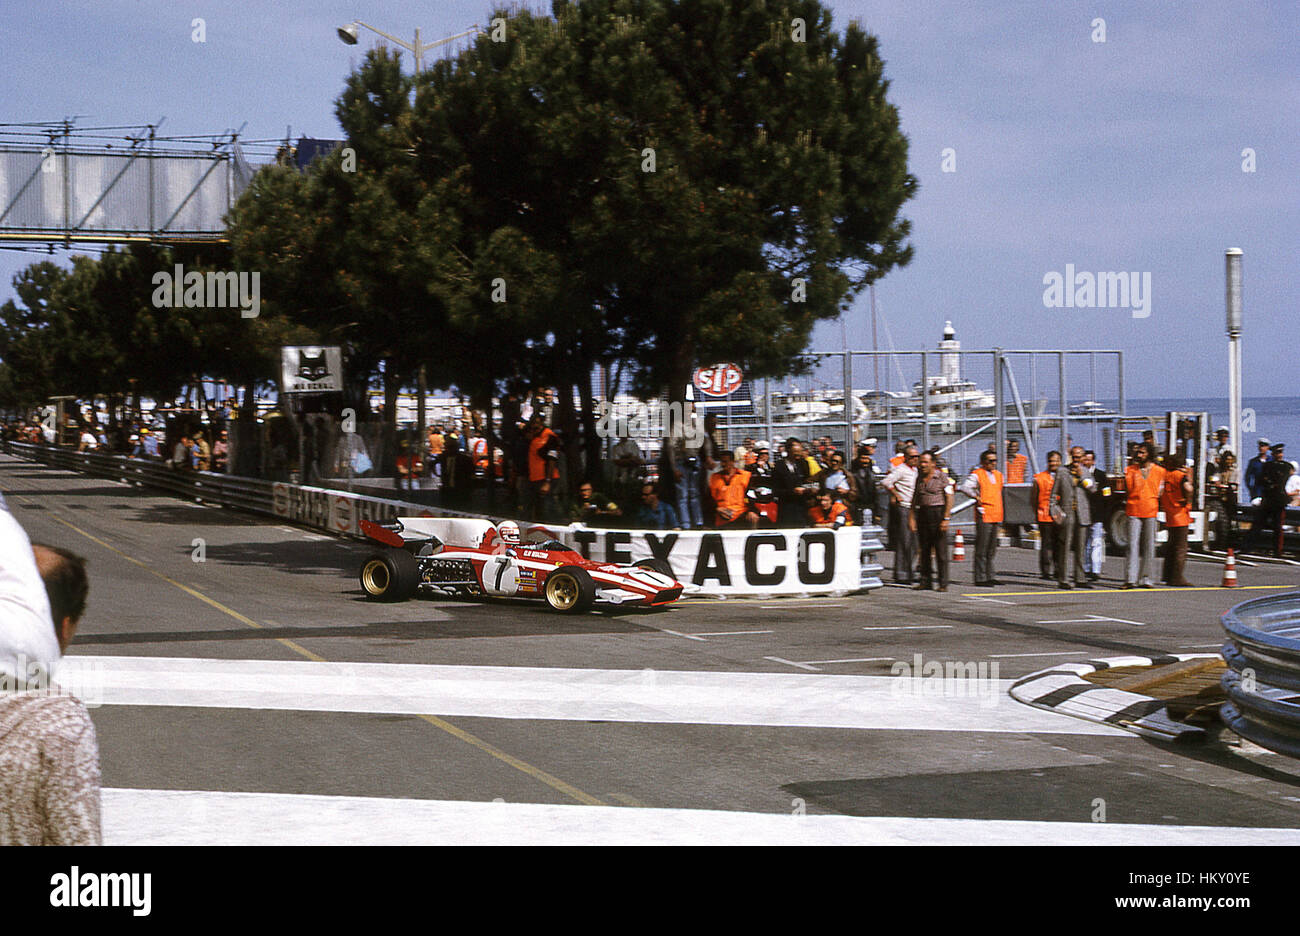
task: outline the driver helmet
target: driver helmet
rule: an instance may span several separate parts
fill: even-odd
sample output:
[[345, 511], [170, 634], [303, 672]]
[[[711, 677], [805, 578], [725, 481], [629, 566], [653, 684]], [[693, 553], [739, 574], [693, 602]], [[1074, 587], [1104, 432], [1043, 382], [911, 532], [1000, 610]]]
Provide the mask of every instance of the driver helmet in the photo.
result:
[[502, 542], [511, 545], [518, 545], [520, 542], [520, 529], [516, 522], [508, 520], [500, 523], [497, 529], [498, 535]]

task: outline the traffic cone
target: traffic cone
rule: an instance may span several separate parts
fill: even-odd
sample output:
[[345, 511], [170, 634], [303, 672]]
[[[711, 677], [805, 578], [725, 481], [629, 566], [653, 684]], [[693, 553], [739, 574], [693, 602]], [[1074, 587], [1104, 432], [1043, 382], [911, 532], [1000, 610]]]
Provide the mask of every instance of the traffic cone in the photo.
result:
[[1229, 547], [1226, 556], [1221, 587], [1230, 588], [1238, 587], [1237, 576], [1235, 566], [1235, 557], [1233, 548]]
[[966, 558], [963, 535], [961, 530], [957, 530], [952, 552], [952, 561], [961, 561]]

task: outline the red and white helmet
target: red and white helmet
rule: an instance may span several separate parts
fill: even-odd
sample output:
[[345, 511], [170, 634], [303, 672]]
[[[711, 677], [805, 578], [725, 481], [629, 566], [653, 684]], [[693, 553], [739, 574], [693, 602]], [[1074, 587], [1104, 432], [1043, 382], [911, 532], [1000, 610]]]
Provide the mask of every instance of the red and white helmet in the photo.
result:
[[500, 523], [497, 528], [497, 534], [501, 541], [507, 544], [514, 545], [519, 545], [521, 538], [520, 529], [517, 523], [511, 520], [507, 520]]

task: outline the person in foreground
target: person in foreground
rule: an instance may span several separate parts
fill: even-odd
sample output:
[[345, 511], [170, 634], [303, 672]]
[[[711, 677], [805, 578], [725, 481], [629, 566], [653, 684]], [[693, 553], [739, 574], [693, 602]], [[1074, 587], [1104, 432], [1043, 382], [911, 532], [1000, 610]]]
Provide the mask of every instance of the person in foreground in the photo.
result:
[[[9, 662], [17, 629], [12, 618], [0, 622], [0, 667], [8, 663], [0, 677], [0, 845], [97, 845], [102, 844], [99, 753], [94, 728], [84, 703], [48, 683], [48, 667], [70, 642], [85, 607], [88, 586], [83, 559], [65, 550], [42, 545], [28, 546], [20, 527], [21, 543], [11, 527], [0, 544], [0, 573], [29, 565], [34, 558], [43, 586], [42, 603], [48, 599], [49, 615], [44, 617], [43, 627], [52, 629], [58, 650], [45, 659], [32, 660], [20, 651], [12, 657], [18, 665]], [[1, 576], [6, 586], [20, 581], [20, 577]]]

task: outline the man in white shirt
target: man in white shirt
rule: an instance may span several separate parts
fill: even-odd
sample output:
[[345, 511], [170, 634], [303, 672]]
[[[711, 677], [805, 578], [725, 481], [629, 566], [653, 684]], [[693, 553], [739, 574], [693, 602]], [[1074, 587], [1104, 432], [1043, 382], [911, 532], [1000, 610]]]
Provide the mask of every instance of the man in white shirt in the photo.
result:
[[[51, 616], [49, 601], [26, 532], [6, 509], [0, 509], [0, 673], [12, 680], [26, 681], [29, 676], [48, 678], [49, 668], [61, 655]], [[44, 673], [38, 676], [32, 669], [38, 665]]]
[[637, 443], [629, 437], [625, 437], [612, 447], [610, 455], [613, 466], [613, 484], [615, 497], [629, 503], [628, 492], [640, 483], [639, 473], [644, 465], [644, 456]]
[[898, 465], [894, 466], [881, 482], [882, 486], [889, 491], [892, 506], [898, 511], [899, 519], [895, 544], [891, 542], [894, 552], [894, 584], [914, 585], [913, 574], [917, 548], [916, 533], [911, 528], [910, 517], [920, 458], [918, 450], [912, 445], [903, 451], [904, 459]]

